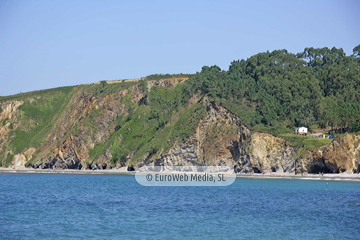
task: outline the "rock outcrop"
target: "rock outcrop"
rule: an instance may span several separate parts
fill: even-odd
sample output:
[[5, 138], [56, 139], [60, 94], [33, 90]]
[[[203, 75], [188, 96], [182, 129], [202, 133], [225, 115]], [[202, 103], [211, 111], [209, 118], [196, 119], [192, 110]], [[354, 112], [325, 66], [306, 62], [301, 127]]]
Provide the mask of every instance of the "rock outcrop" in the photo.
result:
[[351, 173], [359, 172], [360, 168], [360, 135], [350, 135], [348, 134], [343, 136], [337, 140], [330, 143], [322, 153], [323, 158], [326, 166], [330, 171], [338, 173], [344, 173], [342, 172]]
[[233, 114], [228, 110], [220, 106], [205, 101], [207, 105], [207, 116], [201, 120], [194, 134], [190, 136], [180, 143], [176, 143], [168, 152], [164, 153], [159, 157], [151, 160], [147, 159], [135, 166], [135, 169], [143, 165], [163, 165], [174, 166], [197, 165], [211, 165], [215, 166], [224, 165], [234, 166], [235, 172], [242, 173], [254, 173], [271, 172], [280, 173], [291, 172], [299, 174], [308, 172], [313, 173], [323, 172], [328, 173], [358, 173], [360, 170], [360, 136], [351, 135], [349, 134], [335, 140], [330, 144], [321, 150], [310, 150], [301, 155], [296, 148], [282, 138], [274, 136], [270, 134], [257, 132], [251, 133], [249, 129], [241, 123], [240, 118]]
[[8, 101], [1, 103], [0, 104], [0, 110], [1, 108], [0, 115], [0, 139], [1, 141], [5, 141], [11, 129], [15, 127], [14, 122], [16, 125], [17, 121], [17, 117], [18, 107], [22, 105], [25, 102], [21, 101], [15, 101], [17, 100], [13, 101]]
[[167, 165], [171, 166], [180, 165], [232, 165], [239, 156], [240, 124], [240, 119], [228, 110], [224, 108], [208, 102], [205, 100], [207, 107], [207, 116], [201, 120], [193, 135], [188, 136], [185, 140], [180, 143], [176, 143], [168, 152], [164, 153], [159, 158], [150, 160], [148, 159], [142, 163], [138, 164], [138, 167], [144, 164]]
[[260, 133], [255, 132], [254, 134], [247, 136], [248, 140], [242, 142], [243, 149], [242, 152], [246, 153], [237, 166], [238, 171], [243, 173], [252, 172], [258, 173], [265, 172], [275, 172], [279, 173], [288, 172], [295, 172], [295, 162], [296, 150], [287, 143], [284, 139], [270, 135], [272, 134]]
[[[211, 165], [216, 166], [223, 165], [234, 166], [235, 171], [245, 173], [270, 171], [279, 173], [286, 172], [291, 172], [295, 171], [295, 160], [296, 150], [289, 145], [285, 140], [265, 133], [257, 133], [251, 134], [249, 129], [241, 123], [241, 119], [225, 108], [209, 102], [205, 101], [207, 105], [207, 116], [201, 120], [194, 134], [190, 136], [181, 143], [176, 143], [167, 153], [163, 153], [160, 158], [153, 159], [152, 164], [156, 165]], [[142, 164], [151, 164], [148, 160]], [[139, 163], [138, 167], [143, 165]]]
[[353, 135], [347, 134], [333, 141], [327, 146], [322, 150], [311, 152], [307, 158], [303, 160], [306, 171], [309, 172], [342, 173], [360, 173], [360, 135]]
[[[63, 109], [45, 129], [39, 136], [42, 140], [37, 146], [28, 145], [17, 152], [14, 147], [8, 147], [17, 132], [25, 133], [31, 129], [35, 129], [38, 123], [32, 119], [25, 119], [23, 110], [35, 107], [36, 99], [43, 97], [41, 96], [20, 100], [0, 101], [0, 155], [6, 164], [16, 168], [24, 167], [62, 169], [107, 169], [123, 167], [134, 170], [143, 165], [201, 165], [218, 166], [223, 165], [232, 166], [237, 173], [250, 173], [273, 172], [280, 173], [289, 172], [302, 173], [307, 172], [316, 173], [320, 172], [337, 173], [358, 173], [360, 169], [360, 135], [345, 135], [318, 149], [300, 151], [282, 138], [266, 133], [252, 132], [243, 123], [240, 117], [223, 107], [210, 101], [198, 93], [194, 93], [186, 102], [185, 110], [190, 108], [197, 104], [201, 104], [203, 112], [206, 106], [206, 115], [196, 120], [193, 133], [189, 135], [184, 139], [171, 142], [172, 146], [168, 149], [145, 150], [140, 153], [145, 156], [137, 156], [135, 164], [132, 158], [136, 155], [138, 149], [131, 149], [125, 154], [117, 155], [112, 148], [114, 140], [119, 147], [124, 143], [122, 139], [124, 133], [114, 135], [120, 129], [126, 129], [132, 131], [130, 127], [122, 128], [126, 124], [126, 120], [120, 123], [119, 119], [130, 119], [132, 114], [139, 109], [144, 112], [149, 111], [148, 93], [153, 87], [172, 88], [185, 80], [181, 79], [175, 80], [152, 80], [130, 85], [125, 88], [119, 82], [119, 89], [109, 93], [87, 91], [82, 88], [76, 88]], [[169, 124], [174, 124], [179, 118], [179, 113], [173, 112]], [[141, 119], [141, 113], [135, 119]], [[24, 108], [18, 108], [25, 103]], [[100, 150], [95, 148], [101, 146]], [[148, 116], [147, 121], [151, 122]]]

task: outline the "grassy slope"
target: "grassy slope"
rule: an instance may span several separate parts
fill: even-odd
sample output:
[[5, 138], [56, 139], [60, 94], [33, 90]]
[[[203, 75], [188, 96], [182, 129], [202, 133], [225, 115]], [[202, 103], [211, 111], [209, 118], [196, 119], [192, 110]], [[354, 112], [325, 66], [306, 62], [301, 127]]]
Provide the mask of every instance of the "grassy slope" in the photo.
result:
[[[0, 101], [20, 100], [25, 102], [18, 109], [17, 116], [21, 124], [18, 128], [12, 130], [9, 135], [10, 137], [10, 143], [5, 146], [0, 154], [0, 158], [4, 159], [5, 153], [8, 149], [14, 153], [17, 153], [25, 150], [32, 146], [36, 148], [46, 143], [46, 137], [50, 132], [57, 118], [65, 108], [73, 95], [75, 87], [62, 87], [59, 88], [37, 91], [5, 97], [1, 97]], [[2, 164], [6, 166], [11, 163], [13, 153], [4, 160]]]
[[298, 149], [298, 151], [297, 158], [301, 157], [306, 151], [311, 150], [315, 150], [320, 148], [332, 142], [334, 140], [332, 139], [324, 139], [313, 137], [299, 135], [293, 134], [280, 134], [279, 137], [282, 137], [294, 147]]
[[181, 140], [193, 132], [196, 125], [206, 112], [204, 104], [198, 103], [191, 107], [186, 104], [181, 103], [181, 97], [182, 85], [178, 85], [173, 89], [169, 89], [158, 87], [153, 87], [148, 94], [148, 102], [145, 104], [136, 105], [131, 102], [129, 96], [123, 98], [121, 101], [127, 104], [129, 115], [118, 117], [116, 124], [119, 128], [111, 134], [110, 138], [104, 142], [96, 144], [94, 148], [90, 150], [90, 155], [92, 162], [108, 148], [113, 156], [112, 162], [124, 161], [130, 157], [133, 163], [149, 155], [154, 156], [158, 156], [160, 152], [168, 150], [175, 142]]
[[[131, 152], [134, 160], [139, 159], [150, 153], [152, 154], [170, 148], [176, 140], [181, 140], [189, 134], [193, 132], [195, 126], [198, 122], [205, 112], [205, 107], [201, 104], [196, 104], [190, 108], [178, 101], [182, 98], [179, 95], [182, 90], [181, 86], [171, 90], [157, 87], [154, 87], [149, 94], [149, 104], [145, 104], [137, 105], [132, 102], [129, 95], [121, 99], [121, 102], [125, 103], [130, 114], [129, 116], [120, 116], [116, 119], [116, 123], [120, 128], [116, 131], [112, 133], [109, 139], [102, 143], [98, 143], [90, 152], [90, 160], [94, 160], [107, 149], [110, 149], [113, 156], [113, 162], [122, 161]], [[146, 92], [146, 80], [130, 81], [131, 82], [122, 81], [110, 84], [94, 84], [37, 91], [5, 97], [1, 97], [0, 101], [22, 100], [25, 103], [19, 107], [18, 118], [21, 123], [19, 127], [10, 132], [10, 136], [9, 143], [0, 155], [4, 155], [7, 150], [17, 153], [21, 152], [31, 147], [39, 148], [47, 143], [46, 137], [51, 131], [55, 131], [54, 126], [57, 119], [66, 108], [71, 98], [82, 91], [93, 93], [97, 99], [101, 99], [108, 95], [121, 90], [128, 89], [135, 85], [140, 85], [142, 90]], [[84, 124], [94, 129], [95, 120], [100, 116], [100, 111], [94, 109], [91, 114], [82, 120]], [[81, 134], [75, 126], [71, 131], [73, 135]], [[2, 165], [8, 165], [11, 161], [13, 154], [8, 157], [10, 161], [3, 162]], [[175, 114], [178, 112], [182, 114]]]
[[[125, 161], [129, 156], [133, 163], [146, 156], [158, 157], [160, 153], [169, 149], [176, 141], [180, 141], [193, 132], [200, 119], [206, 114], [205, 106], [199, 102], [191, 107], [187, 106], [187, 99], [182, 98], [183, 85], [179, 84], [173, 89], [167, 89], [154, 86], [148, 94], [148, 103], [137, 105], [131, 102], [130, 96], [122, 98], [121, 102], [127, 104], [129, 116], [119, 116], [116, 120], [117, 130], [113, 132], [105, 142], [97, 143], [94, 148], [90, 150], [90, 162], [95, 160], [108, 148], [113, 156], [112, 162]], [[65, 87], [26, 93], [5, 97], [0, 97], [0, 101], [21, 100], [26, 102], [18, 109], [22, 111], [20, 118], [22, 123], [21, 127], [10, 132], [11, 141], [5, 150], [11, 150], [15, 153], [20, 152], [30, 147], [38, 147], [46, 143], [46, 137], [50, 131], [54, 131], [54, 123], [67, 106], [72, 97], [82, 91], [91, 92], [99, 99], [120, 90], [129, 89], [135, 85], [140, 85], [143, 91], [146, 91], [146, 80], [125, 82], [121, 81], [111, 84], [102, 83], [85, 85], [73, 87]], [[251, 130], [256, 131], [268, 132], [283, 138], [299, 149], [304, 150], [318, 148], [332, 141], [328, 139], [319, 139], [283, 133], [291, 131], [285, 127], [281, 129], [274, 129], [263, 126], [256, 126]], [[238, 104], [229, 102], [222, 102], [222, 104], [246, 122], [253, 117], [251, 111], [237, 108]], [[83, 123], [91, 127], [95, 120], [101, 113], [95, 109], [90, 115], [83, 119]], [[81, 134], [75, 129], [71, 130], [74, 135]], [[31, 103], [29, 99], [35, 100]]]
[[284, 139], [292, 144], [292, 146], [299, 148], [303, 148], [307, 150], [311, 149], [315, 149], [332, 142], [332, 139], [326, 139], [311, 137], [293, 134], [281, 134], [280, 137], [284, 138]]

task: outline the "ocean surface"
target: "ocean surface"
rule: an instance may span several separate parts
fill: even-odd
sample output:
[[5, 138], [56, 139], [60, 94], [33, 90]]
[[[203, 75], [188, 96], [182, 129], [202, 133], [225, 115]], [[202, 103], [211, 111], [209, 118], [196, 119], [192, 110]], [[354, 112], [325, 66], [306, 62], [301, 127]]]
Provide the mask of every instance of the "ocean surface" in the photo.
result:
[[250, 179], [238, 178], [232, 185], [225, 187], [146, 187], [138, 184], [133, 175], [86, 175], [56, 174], [0, 174], [0, 239], [360, 239], [360, 183], [328, 181], [327, 186], [325, 181], [273, 179]]

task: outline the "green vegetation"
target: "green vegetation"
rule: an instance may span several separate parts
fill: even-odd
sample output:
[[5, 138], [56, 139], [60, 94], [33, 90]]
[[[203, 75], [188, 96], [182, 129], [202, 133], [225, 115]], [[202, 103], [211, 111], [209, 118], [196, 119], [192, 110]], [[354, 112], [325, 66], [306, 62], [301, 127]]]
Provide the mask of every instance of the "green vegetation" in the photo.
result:
[[217, 66], [204, 66], [201, 72], [197, 73], [186, 82], [188, 92], [206, 95], [229, 109], [242, 118], [248, 126], [253, 127], [261, 124], [268, 127], [286, 127], [290, 128], [301, 126], [310, 126], [315, 124], [321, 127], [346, 128], [355, 131], [360, 124], [360, 92], [359, 45], [354, 50], [354, 55], [346, 56], [343, 50], [335, 48], [330, 49], [326, 48], [316, 49], [307, 47], [302, 53], [292, 54], [285, 50], [279, 50], [257, 54], [246, 60], [232, 61], [228, 71], [223, 71]]
[[293, 134], [280, 134], [282, 135], [278, 135], [286, 140], [285, 141], [289, 142], [293, 147], [297, 148], [298, 152], [297, 157], [298, 158], [305, 152], [308, 150], [312, 150], [319, 149], [319, 148], [332, 142], [332, 139], [324, 139], [305, 136]]
[[46, 96], [48, 96], [52, 94], [55, 94], [59, 92], [68, 92], [72, 90], [75, 86], [68, 86], [64, 87], [61, 87], [49, 89], [34, 91], [7, 96], [0, 96], [0, 101], [20, 100], [26, 100], [30, 98]]
[[100, 83], [98, 84], [91, 84], [82, 86], [82, 88], [84, 91], [92, 93], [98, 97], [103, 97], [109, 94], [126, 89], [138, 83], [136, 82], [125, 82], [108, 84], [106, 81], [100, 81]]
[[[122, 102], [126, 103], [129, 108], [128, 110], [129, 116], [119, 116], [116, 123], [117, 128], [106, 142], [96, 144], [94, 148], [90, 150], [90, 155], [93, 160], [96, 159], [109, 148], [112, 155], [111, 163], [123, 162], [127, 160], [128, 155], [131, 155], [133, 162], [146, 156], [152, 157], [157, 155], [161, 152], [167, 150], [173, 145], [175, 141], [181, 141], [190, 134], [192, 134], [196, 126], [200, 120], [206, 113], [204, 104], [198, 103], [189, 108], [187, 104], [187, 99], [182, 96], [183, 85], [178, 85], [173, 89], [162, 88], [154, 86], [147, 94], [147, 100], [139, 105], [134, 105], [131, 101], [130, 95], [123, 97]], [[140, 87], [146, 83], [139, 82]]]
[[146, 80], [158, 80], [162, 79], [179, 78], [187, 78], [193, 75], [194, 74], [185, 74], [179, 73], [181, 74], [153, 74], [148, 76], [143, 79]]
[[333, 139], [326, 139], [311, 137], [293, 134], [280, 134], [282, 135], [278, 135], [283, 138], [287, 141], [290, 142], [293, 147], [307, 149], [305, 150], [311, 149], [315, 149], [325, 145], [333, 141], [331, 140]]
[[252, 130], [258, 132], [262, 132], [269, 133], [275, 136], [280, 137], [285, 133], [294, 132], [294, 129], [290, 129], [292, 128], [278, 126], [274, 127], [270, 127], [262, 124], [259, 124], [252, 127]]
[[9, 167], [12, 161], [13, 161], [14, 155], [15, 154], [8, 154], [6, 158], [4, 159], [1, 160], [3, 161], [0, 161], [1, 166], [5, 167]]
[[12, 143], [12, 147], [15, 152], [20, 152], [30, 147], [38, 147], [46, 142], [46, 137], [53, 127], [55, 122], [68, 103], [72, 96], [72, 88], [70, 87], [64, 88], [52, 89], [48, 91], [40, 91], [32, 95], [30, 100], [22, 96], [24, 103], [19, 108], [22, 112], [20, 118], [24, 124], [12, 132], [13, 138]]
[[2, 120], [2, 126], [5, 126], [7, 122], [7, 121], [10, 119], [6, 118]]
[[[332, 141], [328, 139], [320, 139], [290, 134], [296, 127], [303, 126], [311, 128], [341, 128], [347, 131], [360, 132], [360, 45], [354, 48], [354, 54], [347, 57], [342, 49], [332, 48], [323, 48], [319, 49], [307, 48], [301, 53], [293, 54], [285, 50], [279, 50], [257, 54], [246, 60], [233, 61], [226, 72], [217, 66], [203, 66], [201, 72], [194, 74], [154, 74], [137, 81], [109, 83], [105, 81], [93, 84], [44, 90], [4, 97], [0, 97], [0, 101], [18, 100], [25, 101], [19, 108], [16, 117], [21, 124], [16, 124], [10, 119], [1, 120], [2, 126], [9, 123], [10, 134], [6, 144], [1, 143], [2, 149], [0, 156], [3, 160], [2, 165], [10, 164], [12, 157], [9, 153], [5, 160], [5, 151], [11, 151], [15, 154], [32, 146], [38, 148], [46, 145], [48, 134], [55, 130], [55, 124], [62, 113], [77, 109], [74, 113], [79, 118], [74, 117], [71, 129], [63, 136], [92, 136], [102, 128], [106, 138], [99, 141], [92, 139], [95, 145], [89, 152], [90, 159], [85, 160], [88, 165], [107, 150], [111, 152], [113, 164], [131, 159], [133, 163], [145, 157], [154, 158], [194, 132], [196, 126], [206, 114], [206, 107], [201, 100], [205, 98], [223, 106], [239, 117], [252, 131], [267, 132], [283, 138], [301, 150], [315, 149]], [[167, 88], [155, 86], [148, 90], [148, 80], [169, 79], [172, 78], [189, 78], [188, 80], [171, 88]], [[86, 109], [79, 109], [78, 103], [70, 101], [75, 94], [83, 94], [87, 101]], [[114, 115], [106, 123], [103, 120], [108, 112]], [[59, 145], [63, 139], [57, 139]], [[200, 99], [197, 103], [194, 99]]]

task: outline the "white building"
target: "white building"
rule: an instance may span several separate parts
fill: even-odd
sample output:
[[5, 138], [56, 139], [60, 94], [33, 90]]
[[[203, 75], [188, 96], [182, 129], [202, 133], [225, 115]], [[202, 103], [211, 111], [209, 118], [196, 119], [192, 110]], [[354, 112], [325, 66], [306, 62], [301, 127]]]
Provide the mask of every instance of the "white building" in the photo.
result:
[[298, 134], [307, 134], [308, 130], [308, 128], [304, 127], [298, 127], [300, 128], [296, 128], [295, 132]]

